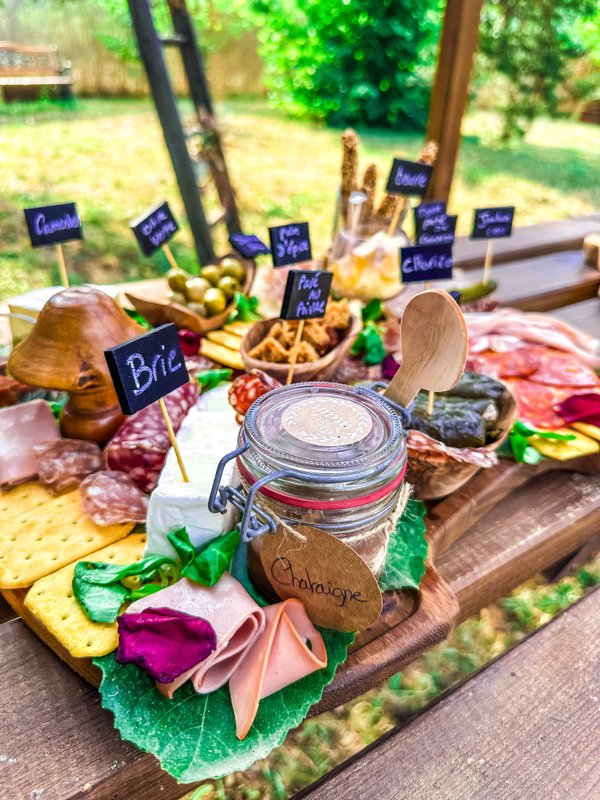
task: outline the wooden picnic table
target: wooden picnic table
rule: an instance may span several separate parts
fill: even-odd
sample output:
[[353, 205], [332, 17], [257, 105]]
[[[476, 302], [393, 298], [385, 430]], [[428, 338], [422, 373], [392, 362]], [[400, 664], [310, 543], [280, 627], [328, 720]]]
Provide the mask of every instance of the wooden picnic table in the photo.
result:
[[[545, 462], [536, 469], [507, 461], [477, 474], [465, 487], [439, 503], [431, 504], [427, 520], [432, 562], [424, 579], [421, 594], [395, 593], [386, 599], [383, 615], [375, 626], [359, 636], [346, 662], [312, 713], [319, 713], [359, 695], [402, 668], [448, 632], [453, 625], [509, 591], [524, 580], [564, 559], [587, 543], [600, 526], [600, 462], [596, 456], [569, 463]], [[120, 739], [113, 726], [112, 715], [101, 709], [97, 691], [56, 657], [5, 605], [0, 604], [0, 667], [4, 678], [0, 687], [1, 728], [8, 732], [5, 758], [0, 760], [0, 786], [11, 787], [11, 797], [49, 797], [64, 800], [85, 797], [94, 800], [133, 800], [157, 797], [176, 800], [193, 785], [182, 787], [160, 769], [155, 759]], [[589, 300], [585, 292], [578, 303], [554, 313], [600, 337], [599, 299]], [[498, 267], [502, 283], [511, 265]], [[539, 292], [539, 278], [534, 276], [531, 291]]]

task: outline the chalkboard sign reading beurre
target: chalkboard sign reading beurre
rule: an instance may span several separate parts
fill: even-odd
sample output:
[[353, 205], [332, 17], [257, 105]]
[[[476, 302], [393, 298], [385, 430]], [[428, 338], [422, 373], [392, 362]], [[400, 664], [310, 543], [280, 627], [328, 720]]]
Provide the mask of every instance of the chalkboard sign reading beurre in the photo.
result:
[[432, 166], [418, 162], [413, 162], [400, 159], [394, 158], [391, 170], [386, 186], [386, 191], [390, 194], [400, 194], [408, 196], [423, 196], [427, 190], [433, 170]]
[[37, 247], [60, 244], [64, 242], [83, 239], [82, 224], [74, 202], [54, 205], [24, 209], [25, 218], [33, 248]]

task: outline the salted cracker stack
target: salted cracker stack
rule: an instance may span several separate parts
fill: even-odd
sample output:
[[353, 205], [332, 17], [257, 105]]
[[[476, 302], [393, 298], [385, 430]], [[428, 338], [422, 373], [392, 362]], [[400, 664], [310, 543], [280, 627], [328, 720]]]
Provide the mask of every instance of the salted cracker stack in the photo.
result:
[[134, 527], [133, 522], [102, 527], [97, 525], [82, 511], [78, 489], [58, 497], [51, 496], [39, 483], [31, 482], [16, 487], [0, 496], [0, 589], [14, 589], [28, 587], [40, 578], [126, 536]]
[[[99, 623], [91, 621], [83, 611], [73, 595], [72, 584], [76, 560], [56, 572], [36, 581], [27, 594], [25, 600], [25, 607], [73, 657], [99, 657], [113, 651], [118, 645], [118, 634], [117, 623]], [[145, 534], [133, 534], [87, 556], [85, 560], [127, 565], [142, 560], [146, 538]]]

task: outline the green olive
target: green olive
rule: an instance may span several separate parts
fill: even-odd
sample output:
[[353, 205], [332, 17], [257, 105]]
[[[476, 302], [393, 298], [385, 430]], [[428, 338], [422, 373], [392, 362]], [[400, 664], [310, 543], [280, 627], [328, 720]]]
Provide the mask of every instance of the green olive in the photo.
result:
[[186, 282], [190, 277], [190, 275], [179, 269], [171, 269], [167, 275], [167, 280], [169, 287], [173, 292], [184, 293]]
[[236, 279], [241, 283], [245, 277], [245, 269], [242, 263], [236, 259], [232, 258], [226, 258], [221, 261], [220, 265], [223, 275], [232, 277]]
[[204, 298], [204, 303], [208, 317], [211, 317], [224, 311], [227, 305], [227, 300], [223, 291], [218, 288], [212, 288], [206, 291]]
[[176, 303], [180, 305], [185, 305], [187, 301], [185, 295], [179, 292], [170, 292], [167, 297], [168, 301], [171, 303]]
[[215, 287], [221, 277], [221, 271], [219, 267], [215, 265], [209, 265], [200, 269], [200, 276], [210, 282]]
[[194, 277], [187, 280], [184, 290], [188, 301], [193, 302], [202, 302], [202, 301], [207, 290], [211, 287], [211, 283], [203, 277]]
[[202, 303], [194, 302], [189, 302], [188, 305], [188, 309], [191, 311], [204, 318], [208, 315], [205, 307]]
[[218, 281], [218, 288], [222, 290], [228, 300], [231, 300], [238, 289], [239, 291], [239, 282], [235, 278], [230, 276], [225, 275]]

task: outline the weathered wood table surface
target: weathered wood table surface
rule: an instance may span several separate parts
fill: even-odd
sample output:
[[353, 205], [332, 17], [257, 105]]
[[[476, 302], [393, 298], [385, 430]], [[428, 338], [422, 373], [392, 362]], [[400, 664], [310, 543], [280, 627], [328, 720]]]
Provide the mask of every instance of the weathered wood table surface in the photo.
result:
[[[535, 574], [577, 550], [600, 529], [600, 462], [594, 458], [581, 460], [575, 473], [569, 465], [552, 464], [549, 472], [504, 462], [475, 476], [466, 487], [431, 508], [427, 523], [433, 563], [425, 578], [420, 599], [408, 593], [397, 593], [387, 600], [383, 616], [376, 625], [361, 635], [346, 662], [313, 714], [355, 697], [393, 674], [443, 636], [457, 620], [465, 618]], [[68, 800], [83, 797], [99, 800], [177, 799], [185, 790], [161, 770], [154, 758], [121, 741], [113, 727], [111, 715], [101, 709], [97, 691], [61, 661], [0, 600], [0, 667], [3, 677], [0, 688], [0, 797], [21, 798], [35, 797]], [[521, 262], [520, 271], [531, 269], [530, 290], [537, 298], [543, 291], [544, 258], [536, 258], [535, 241], [544, 253], [551, 232], [554, 247], [568, 257], [569, 275], [563, 296], [576, 303], [553, 313], [600, 337], [600, 299], [589, 299], [591, 278], [575, 268], [577, 260], [569, 255], [588, 231], [600, 228], [600, 216], [567, 222], [563, 240], [556, 234], [560, 224], [514, 237], [516, 257], [526, 256], [536, 263]], [[498, 265], [497, 278], [508, 293], [511, 263]], [[474, 253], [473, 242], [463, 242], [466, 255]], [[548, 263], [556, 263], [551, 252]]]

